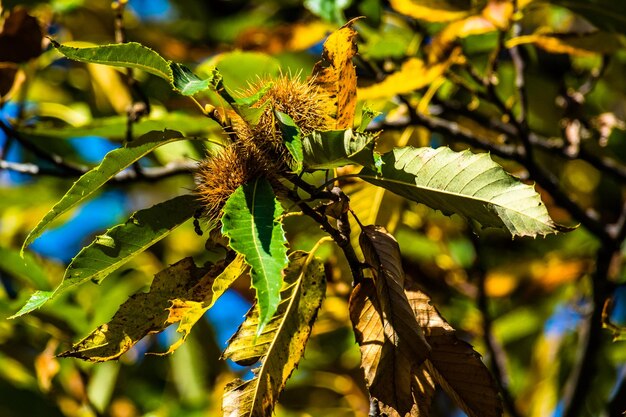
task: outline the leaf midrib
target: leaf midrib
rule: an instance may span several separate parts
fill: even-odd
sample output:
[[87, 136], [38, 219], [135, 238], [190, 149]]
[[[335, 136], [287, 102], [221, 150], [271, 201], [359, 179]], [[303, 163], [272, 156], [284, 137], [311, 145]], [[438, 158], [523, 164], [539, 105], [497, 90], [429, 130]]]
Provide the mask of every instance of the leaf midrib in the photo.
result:
[[[272, 340], [268, 348], [260, 370], [258, 374], [252, 381], [256, 380], [256, 388], [261, 380], [261, 376], [264, 374], [266, 366], [268, 362], [267, 358], [269, 357], [273, 350], [276, 342], [288, 319], [296, 298], [300, 291], [304, 275], [308, 266], [308, 258], [304, 260], [304, 261], [298, 278], [294, 284], [295, 286], [289, 300], [288, 305], [283, 315], [283, 318], [275, 331], [277, 335]], [[252, 415], [251, 411], [255, 409], [257, 399], [258, 389], [255, 388], [252, 402], [252, 406], [248, 414]], [[280, 382], [282, 385], [282, 378]]]
[[[258, 179], [254, 181], [253, 189], [251, 215], [250, 227], [254, 245], [256, 256], [258, 261], [260, 261], [262, 257], [262, 255], [259, 249], [260, 243], [257, 233], [255, 233], [255, 221], [256, 197], [258, 185], [260, 180]], [[262, 274], [265, 279], [263, 280], [265, 285], [265, 294], [268, 298], [270, 292], [269, 281], [267, 278], [267, 272], [265, 267], [265, 263], [261, 261], [261, 262], [258, 262], [262, 271]], [[273, 227], [272, 229], [272, 236], [273, 234]], [[272, 219], [273, 224], [274, 219]], [[269, 255], [271, 256], [271, 252]], [[260, 317], [260, 310], [259, 315]]]

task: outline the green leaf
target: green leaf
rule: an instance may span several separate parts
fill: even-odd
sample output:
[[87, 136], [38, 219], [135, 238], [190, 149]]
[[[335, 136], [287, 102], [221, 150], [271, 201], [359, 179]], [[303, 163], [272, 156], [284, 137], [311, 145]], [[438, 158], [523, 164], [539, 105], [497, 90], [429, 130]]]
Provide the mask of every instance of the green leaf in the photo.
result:
[[204, 80], [201, 79], [184, 66], [164, 59], [154, 50], [135, 42], [131, 42], [120, 44], [103, 45], [94, 47], [79, 48], [62, 45], [52, 40], [54, 47], [65, 56], [76, 61], [122, 67], [139, 69], [164, 79], [170, 83], [181, 94], [189, 96], [215, 87], [222, 78], [214, 68], [210, 77]]
[[365, 166], [358, 176], [371, 183], [383, 187], [408, 199], [427, 205], [448, 215], [455, 213], [478, 222], [484, 227], [494, 227], [506, 229], [514, 236], [534, 236], [570, 230], [553, 222], [534, 187], [523, 183], [509, 174], [486, 154], [474, 154], [469, 151], [455, 152], [445, 146], [436, 149], [405, 147], [395, 149], [382, 156], [383, 164], [380, 175]]
[[[84, 126], [60, 126], [47, 124], [43, 122], [38, 123], [31, 127], [21, 129], [20, 133], [42, 139], [57, 138], [63, 139], [90, 136], [102, 136], [112, 140], [122, 140], [126, 137], [127, 123], [127, 116], [114, 116], [110, 117], [99, 118]], [[141, 119], [133, 125], [133, 133], [137, 137], [153, 131], [162, 131], [168, 127], [174, 126], [186, 136], [197, 136], [212, 132], [221, 132], [221, 127], [214, 121], [204, 116], [196, 116], [179, 112], [172, 112], [154, 118], [150, 116]]]
[[49, 223], [86, 199], [117, 174], [156, 148], [167, 143], [178, 140], [186, 139], [180, 132], [166, 130], [162, 132], [151, 132], [126, 145], [126, 147], [113, 150], [106, 155], [98, 166], [83, 175], [75, 182], [67, 193], [62, 198], [43, 218], [28, 235], [22, 246], [22, 251], [40, 235]]
[[365, 131], [372, 120], [382, 113], [374, 110], [365, 105], [361, 109], [361, 119], [359, 127], [357, 132], [365, 132]]
[[211, 89], [215, 90], [217, 86], [221, 81], [221, 77], [215, 68], [209, 78], [203, 80], [197, 76], [185, 66], [175, 63], [170, 63], [170, 67], [172, 72], [172, 83], [175, 89], [185, 96], [191, 96], [203, 91]]
[[112, 44], [93, 47], [79, 48], [62, 45], [52, 40], [52, 42], [55, 48], [66, 57], [76, 61], [139, 69], [162, 78], [172, 83], [173, 77], [172, 70], [169, 65], [170, 63], [153, 50], [136, 42], [131, 42], [120, 44]]
[[269, 321], [276, 310], [280, 301], [280, 291], [282, 280], [282, 271], [288, 263], [285, 233], [279, 219], [283, 211], [282, 207], [276, 198], [269, 182], [263, 178], [258, 178], [252, 182], [242, 185], [230, 196], [223, 209], [224, 213], [222, 220], [222, 233], [230, 239], [230, 247], [240, 254], [244, 256], [246, 263], [251, 266], [252, 286], [256, 289], [258, 303], [260, 308], [259, 333]]
[[270, 100], [266, 101], [259, 106], [253, 107], [269, 90], [273, 85], [273, 83], [269, 82], [258, 91], [250, 96], [242, 97], [237, 97], [231, 94], [228, 89], [222, 83], [218, 86], [217, 90], [221, 97], [227, 101], [236, 113], [252, 126], [254, 126], [258, 124], [261, 117], [270, 103]]
[[304, 157], [303, 152], [301, 134], [300, 130], [291, 117], [285, 113], [275, 110], [274, 113], [281, 129], [283, 140], [286, 147], [292, 156], [295, 162], [295, 165], [292, 170], [296, 172], [301, 172]]
[[376, 163], [374, 155], [375, 140], [378, 135], [365, 133], [355, 132], [351, 129], [342, 130], [319, 132], [314, 131], [302, 139], [304, 162], [305, 168], [313, 170], [316, 169], [330, 169], [356, 163], [368, 167], [374, 167]]
[[4, 272], [11, 276], [18, 278], [33, 285], [36, 288], [41, 288], [46, 289], [51, 287], [46, 273], [42, 267], [31, 254], [25, 253], [23, 258], [20, 256], [20, 252], [17, 250], [0, 246], [0, 271]]
[[110, 229], [103, 235], [98, 237], [89, 245], [83, 248], [72, 261], [66, 270], [61, 284], [54, 291], [36, 291], [24, 306], [12, 318], [18, 317], [40, 307], [49, 300], [61, 293], [88, 280], [100, 281], [115, 270], [135, 256], [165, 237], [175, 228], [193, 216], [197, 207], [194, 195], [183, 195], [146, 209], [135, 212], [124, 224], [118, 225]]
[[303, 252], [299, 251], [291, 254], [289, 258], [289, 265], [285, 272], [285, 280], [281, 293], [281, 299], [276, 315], [258, 336], [256, 332], [259, 322], [259, 310], [258, 305], [253, 306], [247, 314], [244, 322], [229, 342], [223, 356], [241, 364], [251, 364], [263, 357], [263, 362], [253, 379], [244, 381], [238, 379], [227, 385], [223, 401], [224, 417], [269, 416], [287, 380], [297, 365], [303, 354], [314, 321], [325, 293], [325, 275], [322, 261]]

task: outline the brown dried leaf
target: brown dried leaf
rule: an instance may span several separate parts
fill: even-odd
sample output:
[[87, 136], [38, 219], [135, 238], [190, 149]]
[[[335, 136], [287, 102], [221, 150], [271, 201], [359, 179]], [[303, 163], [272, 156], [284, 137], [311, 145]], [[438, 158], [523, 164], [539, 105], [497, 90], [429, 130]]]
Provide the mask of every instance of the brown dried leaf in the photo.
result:
[[328, 109], [327, 113], [335, 122], [335, 130], [352, 128], [356, 104], [356, 70], [351, 60], [357, 52], [356, 39], [357, 32], [351, 27], [357, 19], [353, 19], [331, 34], [324, 43], [322, 60], [316, 63], [312, 73], [314, 84], [329, 96]]
[[[410, 412], [415, 403], [412, 391], [414, 377], [411, 370], [420, 367], [428, 355], [430, 349], [414, 315], [404, 292], [404, 273], [402, 269], [398, 242], [382, 226], [364, 226], [359, 240], [366, 262], [372, 267], [374, 275], [374, 285], [368, 282], [358, 285], [350, 300], [351, 317], [362, 353], [362, 363], [372, 396], [378, 399], [386, 413], [392, 415], [396, 411], [401, 417]], [[375, 288], [375, 293], [369, 290], [368, 286]]]
[[371, 395], [379, 401], [381, 411], [391, 417], [423, 417], [428, 415], [436, 384], [440, 385], [469, 417], [497, 417], [502, 415], [502, 406], [491, 375], [480, 359], [480, 355], [468, 344], [458, 339], [455, 331], [430, 303], [430, 297], [418, 290], [406, 290], [398, 245], [394, 238], [379, 226], [364, 226], [360, 240], [366, 262], [374, 268], [375, 281], [366, 280], [356, 286], [350, 298], [350, 316], [361, 351], [361, 363]]
[[417, 319], [424, 332], [426, 339], [432, 348], [431, 354], [425, 365], [428, 373], [469, 417], [496, 417], [502, 415], [502, 405], [493, 378], [481, 360], [480, 354], [473, 350], [472, 346], [456, 337], [456, 332], [444, 319], [430, 302], [430, 298], [424, 293], [418, 290], [407, 290], [406, 294]]
[[396, 347], [400, 348], [405, 356], [411, 359], [413, 365], [418, 366], [425, 360], [429, 352], [429, 347], [425, 340], [424, 335], [415, 318], [404, 291], [405, 274], [402, 268], [399, 246], [394, 237], [381, 226], [363, 226], [359, 241], [366, 263], [372, 268], [380, 312], [383, 323], [383, 331], [386, 338]]
[[[434, 386], [427, 376], [423, 372], [419, 372], [419, 378], [414, 378], [411, 372], [413, 365], [413, 358], [407, 356], [384, 336], [380, 307], [377, 302], [376, 291], [373, 283], [368, 280], [356, 286], [350, 298], [350, 315], [355, 331], [356, 338], [361, 350], [361, 363], [369, 389], [371, 395], [378, 400], [382, 411], [391, 417], [404, 416], [408, 413], [412, 415], [428, 415], [413, 413], [412, 409], [418, 411], [430, 402]], [[413, 387], [424, 388], [419, 392], [420, 408], [415, 405], [416, 399], [413, 395]]]

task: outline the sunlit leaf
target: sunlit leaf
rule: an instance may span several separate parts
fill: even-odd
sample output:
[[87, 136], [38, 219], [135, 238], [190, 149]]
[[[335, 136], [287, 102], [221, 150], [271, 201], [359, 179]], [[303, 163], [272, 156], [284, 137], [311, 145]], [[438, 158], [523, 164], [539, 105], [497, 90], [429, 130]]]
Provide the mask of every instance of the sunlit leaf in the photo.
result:
[[215, 90], [217, 86], [221, 81], [221, 75], [214, 68], [210, 77], [206, 79], [201, 79], [190, 70], [184, 66], [176, 63], [170, 63], [172, 75], [171, 81], [175, 89], [183, 95], [190, 96], [209, 89]]
[[452, 1], [440, 0], [390, 0], [391, 7], [396, 11], [402, 14], [421, 20], [432, 22], [447, 22], [460, 19], [467, 16], [471, 10], [464, 8], [456, 7]]
[[324, 269], [321, 261], [303, 252], [294, 252], [290, 256], [281, 293], [281, 300], [276, 314], [259, 335], [256, 330], [259, 325], [259, 309], [257, 304], [249, 311], [244, 322], [232, 338], [223, 356], [239, 363], [250, 364], [262, 359], [262, 365], [256, 370], [255, 377], [249, 381], [236, 380], [227, 385], [223, 401], [224, 417], [238, 417], [247, 416], [262, 417], [270, 415], [286, 382], [301, 358], [314, 321], [324, 296], [326, 287]]
[[251, 266], [252, 286], [256, 289], [258, 303], [260, 311], [259, 328], [259, 333], [269, 321], [276, 310], [280, 301], [280, 290], [282, 282], [282, 272], [288, 263], [287, 256], [286, 238], [282, 225], [279, 220], [283, 210], [275, 196], [269, 181], [263, 178], [258, 178], [251, 182], [240, 186], [228, 199], [223, 209], [224, 213], [222, 220], [222, 231], [230, 240], [230, 247], [240, 254], [244, 256], [246, 263]]
[[169, 62], [163, 58], [155, 51], [147, 47], [135, 42], [130, 42], [122, 44], [116, 44], [104, 45], [92, 47], [80, 48], [63, 45], [53, 41], [53, 44], [58, 51], [66, 57], [77, 61], [123, 67], [139, 69], [147, 72], [169, 81], [172, 79], [172, 72], [169, 66]]
[[18, 317], [40, 307], [53, 297], [88, 280], [100, 281], [129, 260], [166, 236], [175, 228], [192, 217], [197, 208], [194, 195], [183, 195], [146, 209], [135, 212], [126, 223], [113, 227], [79, 252], [66, 269], [62, 283], [54, 291], [36, 291], [22, 308], [12, 317]]
[[356, 163], [365, 166], [372, 167], [376, 167], [376, 161], [374, 153], [376, 134], [355, 132], [350, 129], [343, 131], [330, 131], [320, 132], [314, 131], [302, 139], [304, 163], [305, 168], [310, 169], [330, 169]]
[[214, 305], [217, 300], [230, 286], [234, 281], [242, 275], [247, 268], [242, 256], [237, 256], [213, 281], [210, 287], [203, 283], [191, 289], [191, 294], [184, 298], [171, 300], [172, 304], [168, 309], [169, 313], [167, 320], [168, 324], [178, 323], [177, 332], [182, 333], [182, 337], [170, 346], [166, 354], [172, 353], [184, 343], [192, 328], [203, 315]]
[[508, 48], [518, 45], [531, 43], [542, 49], [552, 53], [561, 54], [567, 54], [577, 56], [594, 56], [598, 54], [604, 54], [613, 53], [622, 47], [619, 38], [615, 35], [600, 31], [594, 33], [580, 35], [536, 34], [516, 37], [511, 39], [505, 43]]
[[533, 186], [524, 184], [509, 174], [486, 154], [474, 154], [469, 151], [455, 152], [445, 146], [436, 149], [405, 147], [396, 149], [382, 156], [383, 163], [381, 174], [377, 175], [371, 169], [365, 168], [360, 173], [361, 178], [369, 182], [383, 187], [408, 199], [422, 203], [449, 215], [455, 213], [477, 221], [484, 227], [494, 227], [506, 229], [514, 236], [535, 236], [570, 230], [554, 223]]
[[22, 245], [22, 251], [39, 236], [50, 223], [89, 197], [115, 175], [158, 147], [174, 141], [186, 139], [180, 132], [169, 130], [161, 132], [150, 132], [134, 141], [129, 143], [124, 147], [109, 152], [98, 166], [83, 175], [75, 182], [67, 193], [62, 198], [44, 217], [29, 234]]
[[454, 22], [448, 25], [439, 33], [435, 36], [429, 48], [429, 61], [436, 62], [451, 61], [447, 58], [451, 48], [457, 40], [471, 36], [485, 34], [497, 30], [497, 27], [488, 19], [482, 16], [470, 16], [470, 17]]
[[357, 51], [356, 38], [357, 33], [352, 27], [355, 22], [355, 18], [329, 36], [324, 44], [323, 59], [316, 64], [312, 73], [316, 85], [330, 97], [327, 114], [335, 120], [335, 129], [342, 129], [352, 128], [356, 103], [356, 72], [352, 60]]
[[210, 77], [204, 80], [200, 79], [187, 68], [179, 64], [166, 60], [153, 50], [136, 42], [130, 42], [119, 44], [112, 44], [93, 47], [79, 48], [63, 45], [53, 41], [55, 48], [66, 57], [76, 61], [139, 69], [157, 76], [166, 80], [179, 92], [184, 95], [192, 95], [210, 88], [214, 88], [221, 78], [217, 71], [213, 71]]
[[153, 281], [149, 292], [135, 294], [124, 303], [120, 307], [110, 322], [99, 327], [69, 350], [61, 354], [62, 357], [74, 357], [86, 360], [98, 362], [116, 359], [128, 350], [146, 335], [164, 330], [169, 324], [167, 322], [170, 300], [185, 297], [189, 291], [200, 282], [208, 272], [196, 266], [191, 258], [185, 258], [180, 261], [158, 273]]
[[402, 64], [399, 70], [389, 75], [381, 82], [366, 87], [358, 88], [359, 99], [364, 100], [371, 100], [381, 98], [390, 98], [396, 95], [409, 93], [428, 86], [443, 74], [453, 61], [457, 55], [453, 54], [450, 58], [444, 62], [432, 65], [428, 65], [419, 58], [410, 58]]

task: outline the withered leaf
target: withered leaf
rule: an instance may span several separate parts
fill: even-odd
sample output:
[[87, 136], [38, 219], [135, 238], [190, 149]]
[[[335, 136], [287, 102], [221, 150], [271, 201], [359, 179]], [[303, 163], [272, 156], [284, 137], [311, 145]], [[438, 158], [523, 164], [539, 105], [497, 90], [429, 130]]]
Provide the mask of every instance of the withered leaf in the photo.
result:
[[426, 336], [426, 339], [432, 348], [431, 354], [425, 365], [428, 372], [436, 383], [442, 386], [444, 390], [469, 417], [496, 417], [502, 415], [502, 405], [493, 378], [483, 363], [479, 354], [467, 343], [458, 338], [455, 331], [438, 312], [427, 295], [421, 291], [412, 289], [406, 292], [408, 298], [416, 317]]
[[[402, 365], [407, 366], [407, 362], [382, 334], [383, 323], [375, 308], [376, 298], [376, 289], [371, 281], [366, 280], [355, 288], [350, 298], [350, 312], [356, 335], [361, 351], [361, 363], [371, 395], [379, 400], [381, 411], [391, 417], [422, 417], [429, 416], [429, 411], [436, 384], [440, 385], [444, 390], [469, 417], [498, 417], [502, 415], [502, 405], [491, 375], [480, 359], [480, 355], [467, 343], [457, 338], [454, 329], [447, 323], [430, 303], [430, 297], [418, 290], [406, 290], [407, 297], [431, 348], [430, 356], [419, 367], [413, 367], [411, 371], [410, 386], [406, 384], [406, 371], [401, 370]], [[407, 410], [409, 400], [413, 402]]]
[[236, 379], [226, 386], [222, 409], [225, 417], [263, 417], [271, 415], [274, 406], [287, 381], [303, 354], [305, 346], [311, 332], [311, 328], [324, 296], [326, 285], [323, 265], [320, 260], [304, 252], [298, 251], [290, 255], [281, 292], [281, 300], [276, 313], [260, 334], [256, 335], [259, 317], [259, 310], [255, 304], [247, 314], [245, 321], [231, 339], [223, 356], [236, 362], [249, 364], [263, 358], [262, 365], [256, 369], [255, 377], [247, 381]]
[[405, 274], [402, 268], [399, 245], [393, 236], [386, 231], [384, 227], [380, 226], [363, 226], [359, 241], [366, 263], [371, 267], [373, 271], [379, 310], [383, 323], [383, 332], [387, 340], [396, 347], [401, 349], [403, 354], [410, 359], [414, 366], [419, 366], [426, 358], [430, 350], [423, 333], [412, 311], [404, 291]]
[[378, 400], [382, 410], [391, 417], [398, 416], [403, 416], [410, 411], [415, 403], [412, 392], [412, 358], [408, 357], [384, 336], [380, 307], [377, 304], [376, 291], [372, 282], [367, 280], [356, 286], [350, 298], [350, 315], [355, 331], [355, 335], [361, 351], [361, 365], [364, 371], [367, 384], [371, 395]]
[[374, 280], [365, 280], [356, 286], [350, 298], [350, 315], [361, 352], [361, 360], [370, 394], [379, 401], [382, 411], [390, 417], [421, 417], [429, 415], [429, 410], [436, 384], [440, 385], [456, 403], [470, 417], [497, 417], [502, 415], [502, 406], [491, 375], [471, 346], [456, 337], [456, 333], [431, 304], [429, 296], [413, 288], [413, 283], [406, 283], [397, 242], [382, 226], [363, 226], [360, 238], [360, 243], [366, 261], [374, 272]]
[[356, 38], [357, 33], [352, 27], [357, 19], [353, 19], [331, 34], [324, 43], [322, 60], [316, 63], [313, 69], [314, 84], [318, 86], [320, 90], [328, 95], [329, 99], [327, 114], [333, 119], [335, 124], [334, 129], [345, 129], [352, 128], [356, 104], [356, 71], [351, 59], [357, 54]]
[[[429, 354], [430, 348], [416, 319], [404, 292], [404, 272], [402, 268], [398, 242], [381, 226], [363, 226], [359, 241], [366, 262], [372, 268], [374, 275], [374, 285], [367, 281], [357, 286], [350, 300], [351, 317], [362, 352], [362, 363], [372, 396], [378, 399], [387, 414], [395, 412], [402, 416], [410, 412], [415, 403], [412, 391], [413, 379], [412, 369], [420, 367]], [[372, 286], [375, 290], [362, 292], [362, 286]]]
[[[208, 268], [198, 268], [191, 258], [185, 258], [156, 274], [148, 293], [135, 294], [122, 304], [112, 319], [99, 327], [69, 350], [59, 355], [63, 357], [74, 357], [90, 361], [99, 362], [117, 359], [146, 335], [160, 332], [173, 323], [180, 322], [179, 329], [185, 336], [200, 316], [196, 313], [213, 304], [213, 300], [219, 297], [224, 292], [214, 292], [213, 283], [226, 273], [230, 276], [237, 275], [230, 266], [226, 267], [222, 262]], [[175, 344], [167, 353], [171, 352], [183, 342]]]

